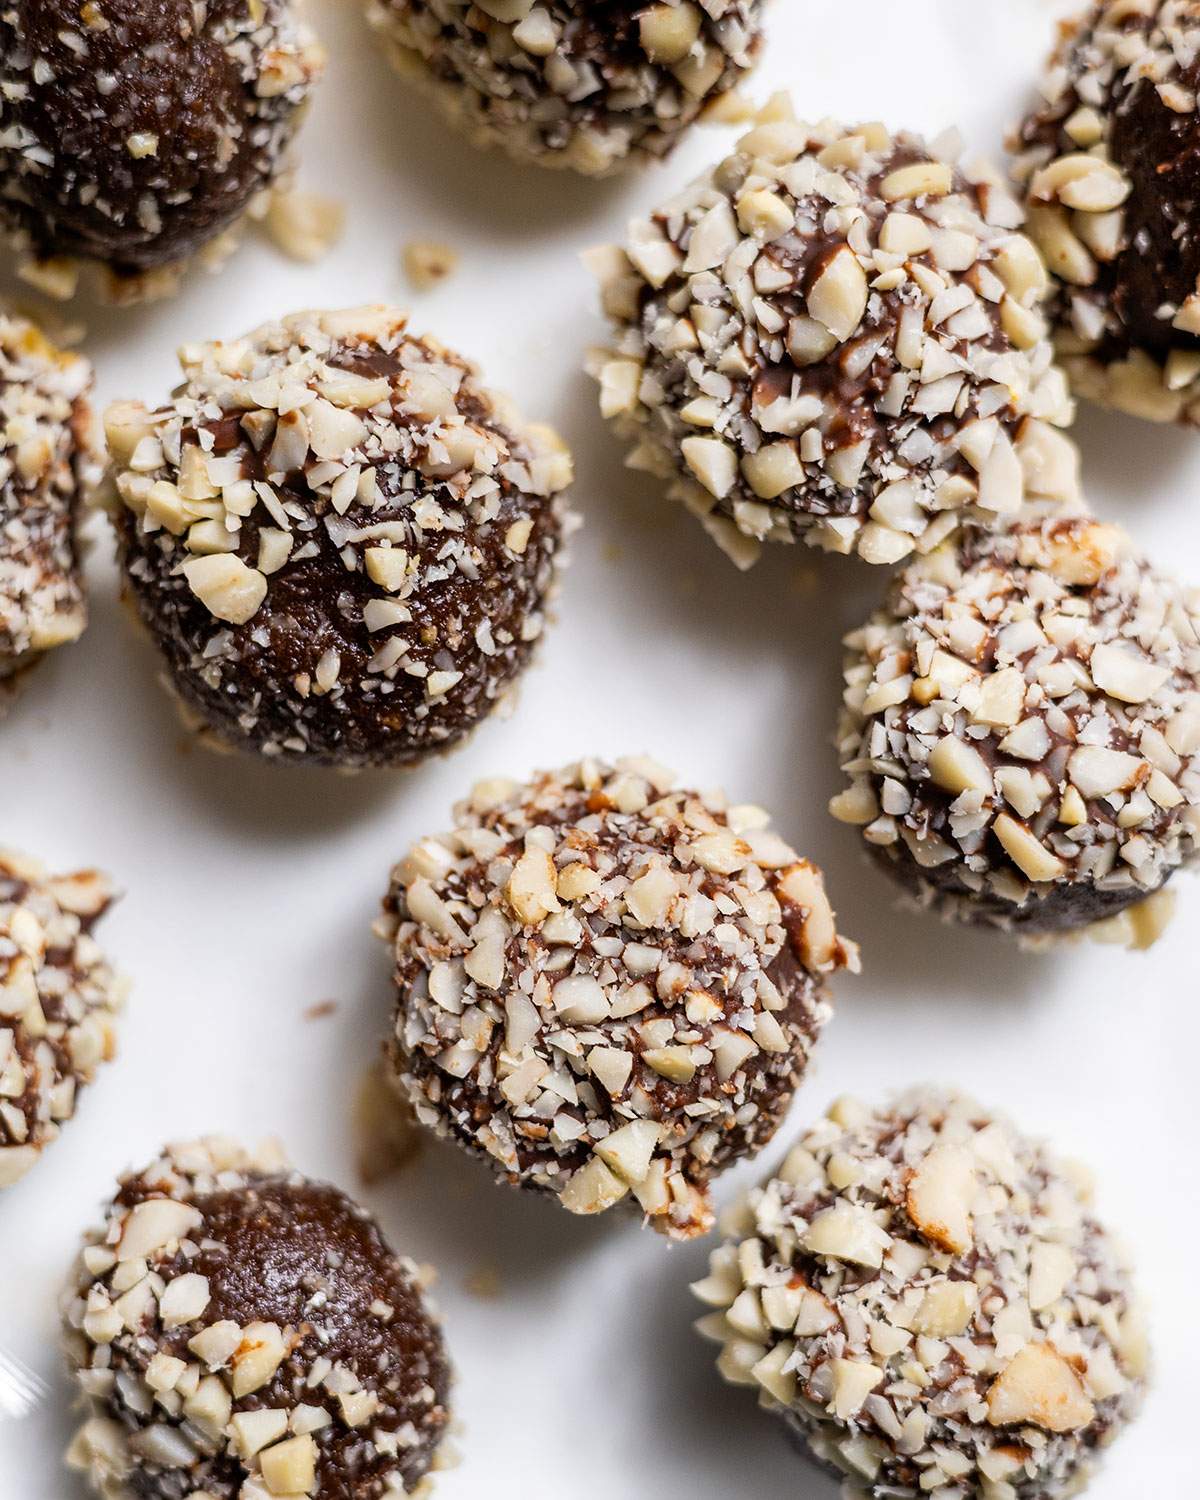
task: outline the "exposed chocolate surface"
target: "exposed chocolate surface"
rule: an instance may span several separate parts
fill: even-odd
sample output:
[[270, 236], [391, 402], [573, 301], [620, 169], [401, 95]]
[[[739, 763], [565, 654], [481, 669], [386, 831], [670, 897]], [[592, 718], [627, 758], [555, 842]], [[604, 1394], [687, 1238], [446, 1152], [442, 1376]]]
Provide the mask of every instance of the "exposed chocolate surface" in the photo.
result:
[[527, 661], [540, 634], [567, 513], [557, 494], [570, 479], [570, 458], [547, 429], [524, 425], [508, 405], [479, 385], [474, 368], [430, 338], [410, 335], [403, 314], [375, 307], [342, 314], [301, 314], [236, 341], [185, 350], [186, 381], [169, 405], [153, 413], [129, 404], [110, 410], [108, 426], [120, 500], [117, 523], [125, 572], [143, 620], [162, 648], [181, 699], [219, 742], [272, 757], [343, 766], [405, 765], [453, 745], [487, 715]]
[[368, 11], [399, 71], [430, 89], [446, 113], [477, 145], [502, 147], [519, 160], [596, 175], [608, 173], [631, 161], [664, 157], [701, 112], [731, 90], [754, 65], [761, 47], [764, 0], [671, 0], [650, 6], [626, 0], [547, 0], [498, 0], [480, 5], [461, 0], [370, 0]]
[[127, 0], [14, 0], [0, 15], [0, 141], [0, 211], [36, 259], [64, 256], [99, 261], [122, 277], [185, 261], [232, 223], [278, 172], [295, 129], [298, 111], [320, 71], [320, 53], [290, 0]]
[[657, 1229], [683, 1239], [710, 1225], [709, 1179], [732, 1161], [756, 1153], [775, 1133], [828, 1013], [824, 978], [857, 956], [837, 935], [820, 874], [771, 831], [766, 813], [673, 787], [673, 777], [650, 761], [630, 759], [611, 766], [588, 761], [529, 783], [482, 782], [457, 810], [454, 832], [418, 844], [394, 872], [383, 927], [395, 954], [398, 1003], [392, 1061], [419, 1120], [481, 1155], [507, 1182], [556, 1194], [573, 1213], [596, 1213], [631, 1194]]
[[840, 748], [852, 785], [831, 804], [836, 816], [859, 827], [877, 859], [924, 903], [958, 919], [1016, 929], [1022, 935], [1065, 933], [1095, 927], [1098, 934], [1144, 946], [1155, 938], [1170, 907], [1149, 900], [1200, 848], [1200, 600], [1138, 556], [1124, 533], [1084, 515], [1031, 516], [999, 536], [972, 535], [909, 567], [893, 588], [887, 608], [851, 637]]
[[630, 232], [629, 244], [593, 256], [616, 341], [594, 361], [603, 412], [634, 445], [630, 463], [659, 475], [739, 565], [750, 566], [764, 541], [800, 541], [886, 565], [933, 546], [962, 522], [994, 527], [1031, 497], [1071, 498], [1077, 489], [1074, 447], [1054, 430], [1072, 411], [1038, 308], [1048, 286], [1044, 265], [1021, 229], [1021, 210], [992, 174], [959, 165], [957, 141], [933, 142], [873, 125], [805, 124], [776, 102], [730, 156]]
[[[251, 1158], [220, 1141], [171, 1149], [161, 1162], [121, 1183], [103, 1233], [90, 1243], [115, 1246], [116, 1267], [103, 1266], [108, 1252], [86, 1251], [79, 1280], [65, 1303], [70, 1345], [94, 1413], [76, 1440], [74, 1456], [103, 1494], [179, 1500], [198, 1491], [222, 1500], [283, 1495], [277, 1444], [299, 1443], [313, 1478], [300, 1492], [330, 1500], [370, 1500], [414, 1490], [429, 1468], [446, 1426], [450, 1376], [440, 1332], [423, 1299], [415, 1267], [390, 1251], [373, 1219], [337, 1189]], [[124, 1283], [122, 1246], [134, 1251], [163, 1236], [142, 1255], [152, 1276], [132, 1327], [107, 1344], [96, 1344], [97, 1311]], [[161, 1203], [165, 1193], [180, 1216], [148, 1231], [139, 1205]], [[106, 1489], [106, 1466], [117, 1469], [118, 1488]]]
[[96, 462], [87, 397], [93, 374], [86, 358], [54, 348], [35, 325], [18, 315], [0, 315], [0, 567], [0, 717], [7, 703], [3, 680], [32, 664], [44, 651], [76, 639], [86, 626], [86, 608], [76, 540], [76, 523], [84, 489], [95, 480]]
[[1053, 306], [1059, 349], [1078, 391], [1151, 420], [1200, 421], [1200, 241], [1195, 232], [1196, 205], [1200, 195], [1200, 115], [1196, 110], [1200, 75], [1200, 7], [1195, 0], [1161, 0], [1135, 7], [1101, 0], [1066, 27], [1042, 82], [1043, 103], [1025, 119], [1012, 144], [1016, 171], [1027, 192], [1031, 229], [1060, 285]]
[[0, 1189], [12, 1185], [29, 1171], [75, 1113], [79, 1094], [93, 1080], [98, 1066], [114, 1055], [116, 1023], [125, 988], [91, 934], [114, 897], [109, 881], [95, 870], [54, 877], [34, 859], [0, 850]]
[[866, 1500], [912, 1500], [940, 1490], [970, 1500], [998, 1493], [1015, 1500], [1055, 1500], [1077, 1492], [1094, 1473], [1103, 1450], [1138, 1413], [1147, 1380], [1147, 1352], [1141, 1315], [1120, 1250], [1092, 1212], [1088, 1185], [1037, 1143], [963, 1096], [923, 1088], [872, 1111], [854, 1099], [838, 1100], [827, 1118], [802, 1135], [776, 1174], [729, 1215], [730, 1240], [710, 1257], [710, 1274], [692, 1289], [714, 1311], [698, 1326], [723, 1347], [717, 1366], [727, 1381], [753, 1388], [818, 1461], [844, 1478], [846, 1495]]
[[[1122, 163], [1132, 186], [1124, 211], [1127, 246], [1111, 265], [1113, 301], [1130, 343], [1151, 349], [1164, 357], [1173, 348], [1200, 351], [1200, 340], [1194, 332], [1173, 328], [1171, 318], [1163, 316], [1164, 305], [1179, 308], [1196, 293], [1200, 272], [1200, 238], [1195, 231], [1195, 215], [1200, 199], [1200, 117], [1194, 108], [1185, 114], [1167, 106], [1154, 82], [1142, 78], [1126, 90], [1114, 90], [1112, 138], [1113, 159]], [[1200, 64], [1194, 61], [1177, 76], [1180, 87], [1193, 97], [1200, 83]], [[1193, 24], [1200, 41], [1200, 7], [1193, 7]]]

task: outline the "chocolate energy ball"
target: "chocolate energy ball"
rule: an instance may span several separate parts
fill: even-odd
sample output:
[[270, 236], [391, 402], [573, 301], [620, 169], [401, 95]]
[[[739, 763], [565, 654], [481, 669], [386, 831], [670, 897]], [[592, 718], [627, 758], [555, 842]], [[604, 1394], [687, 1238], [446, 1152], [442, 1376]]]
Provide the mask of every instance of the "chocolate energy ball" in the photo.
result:
[[1021, 210], [992, 174], [955, 165], [957, 142], [935, 144], [873, 124], [852, 127], [773, 117], [744, 136], [731, 156], [631, 230], [629, 246], [592, 255], [617, 342], [594, 359], [603, 412], [635, 446], [629, 464], [659, 474], [740, 566], [750, 566], [764, 541], [797, 541], [887, 564], [932, 548], [963, 520], [990, 526], [1017, 511], [1027, 496], [1070, 497], [1076, 489], [1076, 452], [1051, 425], [1068, 422], [1072, 409], [1038, 309], [1048, 283], [1041, 257], [1020, 230]]
[[926, 905], [960, 920], [1013, 929], [1024, 935], [1066, 933], [1112, 918], [1095, 934], [1144, 946], [1155, 937], [1170, 907], [1149, 898], [1200, 851], [1200, 592], [1181, 588], [1138, 555], [1124, 532], [1083, 515], [1029, 517], [1002, 535], [976, 533], [917, 562], [897, 579], [885, 609], [850, 638], [840, 746], [851, 786], [831, 804], [835, 816], [858, 826], [883, 865]]
[[477, 0], [370, 0], [368, 12], [398, 70], [429, 89], [452, 121], [480, 146], [499, 145], [519, 160], [601, 176], [632, 161], [664, 157], [699, 114], [731, 90], [753, 66], [761, 49], [763, 0], [669, 0], [652, 5], [623, 0]]
[[35, 860], [0, 849], [0, 1189], [13, 1185], [35, 1165], [41, 1154], [74, 1115], [79, 1092], [93, 1080], [98, 1065], [114, 1056], [116, 1019], [127, 988], [114, 973], [91, 933], [114, 896], [107, 878], [92, 870], [54, 878]]
[[1200, 242], [1195, 230], [1195, 205], [1200, 192], [1200, 5], [1194, 0], [1106, 0], [1089, 5], [1064, 31], [1042, 81], [1042, 100], [1010, 143], [1028, 204], [1029, 232], [1041, 248], [1060, 289], [1053, 308], [1059, 354], [1077, 393], [1153, 421], [1200, 423]]
[[844, 1099], [796, 1144], [777, 1173], [730, 1216], [730, 1240], [711, 1256], [710, 1275], [693, 1289], [715, 1311], [699, 1328], [724, 1346], [717, 1366], [728, 1382], [753, 1387], [823, 1464], [847, 1477], [845, 1496], [869, 1500], [1057, 1500], [1083, 1488], [1102, 1450], [1136, 1414], [1146, 1381], [1146, 1345], [1126, 1268], [1113, 1242], [1090, 1209], [1090, 1190], [1041, 1146], [963, 1097], [923, 1089], [874, 1111]]
[[64, 261], [96, 261], [111, 272], [113, 294], [122, 297], [171, 287], [164, 268], [177, 268], [231, 225], [280, 171], [302, 105], [321, 70], [321, 53], [291, 0], [153, 0], [12, 0], [0, 15], [0, 215], [31, 262], [28, 273], [44, 290], [70, 296], [77, 271]]
[[644, 758], [609, 764], [588, 760], [521, 785], [504, 779], [480, 783], [456, 810], [454, 831], [419, 843], [393, 871], [383, 931], [393, 948], [398, 1001], [392, 1056], [397, 1080], [419, 1121], [483, 1158], [503, 1181], [556, 1196], [574, 1214], [596, 1214], [631, 1195], [655, 1228], [682, 1240], [711, 1226], [710, 1179], [732, 1161], [755, 1154], [775, 1133], [829, 1013], [825, 981], [837, 968], [858, 966], [856, 949], [838, 936], [819, 870], [795, 854], [755, 806], [729, 807], [720, 796], [674, 789], [674, 776]]
[[433, 1462], [447, 1422], [450, 1378], [441, 1332], [423, 1295], [418, 1267], [390, 1250], [374, 1220], [339, 1190], [289, 1171], [270, 1150], [251, 1155], [225, 1139], [169, 1147], [147, 1170], [124, 1177], [102, 1225], [90, 1233], [63, 1301], [68, 1357], [89, 1413], [66, 1456], [105, 1500], [260, 1500], [310, 1495], [325, 1500], [376, 1500], [414, 1492]]
[[6, 705], [5, 680], [36, 661], [45, 651], [78, 638], [86, 626], [86, 606], [75, 536], [76, 522], [83, 491], [97, 477], [88, 398], [93, 371], [85, 358], [56, 349], [32, 323], [19, 316], [0, 314], [0, 715]]
[[142, 619], [161, 648], [182, 703], [217, 743], [282, 760], [350, 767], [408, 765], [454, 744], [488, 714], [525, 664], [539, 636], [567, 514], [558, 494], [571, 479], [570, 456], [549, 429], [525, 424], [506, 401], [481, 386], [474, 367], [430, 337], [410, 334], [405, 315], [388, 307], [293, 315], [234, 341], [185, 346], [181, 356], [185, 379], [168, 405], [153, 411], [126, 402], [108, 410], [106, 425], [119, 503], [114, 507], [124, 572]]

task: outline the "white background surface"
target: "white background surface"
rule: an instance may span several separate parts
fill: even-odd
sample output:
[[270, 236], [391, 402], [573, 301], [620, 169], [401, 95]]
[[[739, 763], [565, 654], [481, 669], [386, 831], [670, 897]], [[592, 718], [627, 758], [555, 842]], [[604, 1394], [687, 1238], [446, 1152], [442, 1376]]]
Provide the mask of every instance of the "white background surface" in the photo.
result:
[[[823, 809], [839, 783], [830, 738], [839, 693], [839, 637], [874, 605], [884, 578], [855, 563], [782, 548], [744, 577], [645, 478], [625, 473], [579, 364], [603, 331], [577, 251], [609, 237], [724, 149], [727, 131], [698, 130], [674, 161], [635, 179], [600, 185], [518, 169], [451, 139], [376, 57], [355, 0], [313, 4], [332, 62], [303, 138], [303, 183], [348, 200], [349, 228], [338, 250], [315, 269], [291, 265], [264, 243], [248, 243], [217, 278], [196, 277], [176, 301], [114, 314], [83, 306], [101, 395], [161, 399], [175, 379], [174, 346], [186, 339], [228, 336], [300, 306], [412, 300], [415, 321], [482, 362], [489, 379], [566, 433], [577, 455], [576, 503], [586, 517], [553, 629], [511, 721], [488, 723], [464, 750], [417, 773], [342, 778], [190, 750], [156, 675], [157, 661], [120, 609], [104, 527], [91, 564], [93, 624], [83, 642], [42, 665], [0, 733], [0, 839], [66, 870], [94, 862], [113, 872], [126, 894], [101, 936], [135, 985], [120, 1052], [39, 1169], [0, 1200], [0, 1344], [52, 1381], [52, 1398], [30, 1419], [0, 1424], [0, 1500], [75, 1500], [82, 1492], [58, 1465], [71, 1426], [56, 1354], [55, 1295], [82, 1226], [93, 1219], [117, 1169], [151, 1158], [163, 1140], [209, 1131], [280, 1135], [301, 1167], [357, 1190], [348, 1102], [389, 1021], [387, 959], [368, 931], [392, 861], [421, 833], [447, 825], [450, 803], [481, 774], [518, 773], [585, 754], [648, 750], [693, 780], [769, 806], [789, 838], [823, 865], [846, 931], [864, 942], [865, 976], [838, 985], [836, 1013], [784, 1137], [846, 1090], [872, 1097], [923, 1079], [961, 1084], [1097, 1168], [1102, 1213], [1132, 1241], [1153, 1315], [1159, 1380], [1141, 1423], [1114, 1448], [1094, 1500], [1183, 1499], [1194, 1478], [1197, 1207], [1200, 882], [1182, 879], [1177, 923], [1149, 957], [1087, 947], [1044, 958], [893, 910], [891, 889]], [[415, 1166], [362, 1194], [400, 1249], [437, 1263], [465, 1462], [438, 1482], [440, 1500], [613, 1500], [831, 1496], [744, 1392], [723, 1388], [695, 1334], [686, 1282], [701, 1272], [708, 1244], [673, 1250], [630, 1218], [583, 1221], [505, 1190], [453, 1149], [431, 1143]], [[802, 110], [937, 130], [957, 122], [973, 146], [997, 152], [1002, 127], [1018, 114], [1059, 8], [1039, 0], [776, 0], [756, 96], [790, 85]], [[1195, 581], [1200, 580], [1200, 438], [1085, 409], [1078, 427], [1093, 502]], [[463, 253], [460, 271], [433, 295], [411, 299], [399, 265], [408, 238], [447, 239]], [[499, 1272], [499, 1297], [472, 1296], [463, 1281], [485, 1265]], [[722, 1200], [762, 1169], [753, 1165], [723, 1182]], [[305, 1008], [335, 998], [334, 1016], [306, 1021]]]

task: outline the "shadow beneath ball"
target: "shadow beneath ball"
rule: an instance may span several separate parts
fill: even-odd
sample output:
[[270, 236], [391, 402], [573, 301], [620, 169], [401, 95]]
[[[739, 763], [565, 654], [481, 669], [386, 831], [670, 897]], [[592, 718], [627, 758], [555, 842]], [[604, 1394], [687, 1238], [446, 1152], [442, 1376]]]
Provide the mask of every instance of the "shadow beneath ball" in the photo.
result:
[[323, 29], [353, 31], [346, 44], [373, 54], [374, 66], [357, 73], [356, 86], [362, 95], [356, 108], [363, 135], [362, 149], [378, 157], [403, 190], [406, 222], [419, 222], [423, 202], [443, 216], [449, 211], [467, 235], [473, 227], [484, 226], [488, 234], [521, 241], [613, 205], [623, 190], [621, 175], [596, 179], [510, 160], [501, 149], [479, 149], [449, 124], [436, 103], [416, 83], [397, 74], [387, 60], [381, 42], [367, 22], [362, 7], [354, 7], [348, 24], [333, 16]]
[[[1080, 444], [1084, 452], [1083, 477], [1085, 492], [1091, 494], [1096, 485], [1112, 495], [1118, 507], [1113, 517], [1136, 531], [1139, 514], [1157, 509], [1160, 504], [1177, 504], [1176, 481], [1193, 458], [1200, 442], [1200, 432], [1184, 426], [1151, 423], [1080, 400], [1073, 436]], [[1171, 558], [1162, 558], [1162, 565], [1174, 568]]]
[[714, 1366], [720, 1346], [701, 1337], [691, 1325], [708, 1310], [691, 1295], [688, 1284], [706, 1274], [707, 1257], [718, 1241], [714, 1239], [669, 1251], [646, 1304], [652, 1314], [637, 1325], [628, 1357], [630, 1368], [655, 1372], [640, 1396], [650, 1404], [649, 1425], [671, 1433], [673, 1493], [686, 1494], [692, 1491], [717, 1494], [802, 1495], [808, 1500], [836, 1500], [839, 1488], [791, 1448], [782, 1420], [760, 1407], [752, 1390], [732, 1387], [723, 1381]]

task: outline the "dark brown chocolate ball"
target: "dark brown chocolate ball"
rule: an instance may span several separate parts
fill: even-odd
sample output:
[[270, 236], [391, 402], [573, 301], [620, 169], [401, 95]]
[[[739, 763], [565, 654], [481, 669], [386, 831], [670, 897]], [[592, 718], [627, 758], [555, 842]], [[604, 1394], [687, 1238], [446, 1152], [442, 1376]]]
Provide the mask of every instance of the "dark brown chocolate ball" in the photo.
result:
[[45, 651], [78, 638], [86, 625], [86, 605], [76, 539], [76, 524], [85, 487], [94, 482], [98, 470], [88, 398], [93, 378], [88, 360], [53, 346], [35, 325], [20, 316], [0, 314], [0, 716], [8, 703], [5, 681], [35, 662]]
[[3, 87], [0, 144], [0, 212], [36, 260], [65, 256], [102, 262], [121, 277], [185, 261], [243, 213], [253, 197], [276, 177], [297, 124], [297, 112], [321, 70], [321, 54], [291, 0], [125, 0], [16, 0], [0, 13], [0, 83]]
[[102, 1228], [90, 1234], [64, 1305], [69, 1354], [91, 1411], [68, 1456], [100, 1493], [174, 1500], [200, 1493], [218, 1500], [267, 1500], [276, 1495], [319, 1494], [323, 1500], [374, 1500], [412, 1491], [430, 1467], [446, 1426], [450, 1374], [439, 1330], [424, 1301], [415, 1265], [393, 1254], [372, 1218], [340, 1192], [217, 1139], [171, 1148], [151, 1168], [123, 1180]]
[[762, 1149], [778, 1128], [828, 1014], [827, 978], [856, 959], [854, 945], [839, 938], [819, 870], [795, 854], [756, 807], [729, 807], [719, 795], [674, 788], [672, 775], [647, 759], [628, 759], [611, 766], [588, 760], [521, 785], [499, 780], [480, 783], [457, 809], [454, 831], [419, 843], [393, 873], [384, 929], [393, 945], [398, 1000], [393, 1055], [398, 1081], [419, 1121], [484, 1158], [502, 1180], [557, 1197], [573, 1213], [594, 1214], [622, 1201], [634, 1201], [657, 1229], [678, 1239], [706, 1232], [713, 1220], [708, 1184], [721, 1169]]
[[558, 493], [570, 479], [570, 460], [551, 432], [522, 422], [509, 406], [479, 384], [474, 368], [431, 338], [409, 334], [404, 315], [384, 307], [300, 314], [231, 342], [191, 346], [182, 354], [186, 380], [168, 406], [152, 412], [128, 403], [109, 410], [106, 427], [116, 468], [117, 522], [126, 577], [142, 618], [159, 644], [182, 702], [219, 743], [281, 759], [350, 767], [407, 765], [454, 744], [490, 712], [529, 658], [541, 628], [566, 514]]
[[886, 608], [851, 637], [840, 749], [852, 785], [833, 802], [834, 815], [860, 827], [874, 856], [923, 903], [959, 920], [1008, 928], [1028, 938], [1082, 931], [1143, 947], [1153, 940], [1171, 910], [1161, 888], [1200, 853], [1200, 599], [1140, 558], [1123, 532], [1085, 516], [1050, 512], [992, 536], [974, 534], [911, 565], [896, 582]]
[[1200, 195], [1200, 65], [1195, 42], [1200, 16], [1197, 0], [1156, 0], [1136, 5], [1095, 2], [1065, 30], [1043, 83], [1043, 103], [1025, 121], [1013, 144], [1017, 174], [1026, 186], [1032, 232], [1059, 283], [1057, 344], [1077, 390], [1093, 398], [1152, 420], [1200, 423], [1200, 240], [1195, 231], [1195, 206]]

